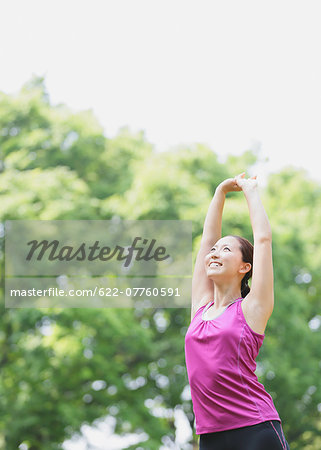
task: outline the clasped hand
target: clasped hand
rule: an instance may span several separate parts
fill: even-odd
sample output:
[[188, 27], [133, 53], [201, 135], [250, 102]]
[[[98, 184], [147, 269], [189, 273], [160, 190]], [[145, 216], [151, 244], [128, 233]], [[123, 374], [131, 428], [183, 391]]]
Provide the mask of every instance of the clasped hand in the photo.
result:
[[239, 191], [247, 191], [253, 189], [257, 187], [257, 179], [256, 181], [257, 176], [256, 175], [252, 177], [248, 178], [245, 178], [245, 172], [244, 172], [232, 178], [229, 178], [225, 180], [219, 185], [221, 189], [222, 189], [224, 193]]

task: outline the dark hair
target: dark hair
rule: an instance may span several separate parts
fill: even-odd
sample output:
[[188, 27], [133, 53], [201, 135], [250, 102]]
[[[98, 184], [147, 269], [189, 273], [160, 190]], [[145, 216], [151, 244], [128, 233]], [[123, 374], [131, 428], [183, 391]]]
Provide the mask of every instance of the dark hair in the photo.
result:
[[251, 267], [250, 271], [245, 274], [241, 282], [241, 295], [243, 299], [250, 291], [250, 288], [248, 284], [248, 282], [252, 275], [253, 263], [253, 250], [254, 248], [251, 242], [244, 238], [240, 236], [234, 235], [230, 235], [235, 238], [239, 241], [240, 247], [240, 249], [242, 253], [242, 258], [244, 262], [250, 263], [252, 267]]

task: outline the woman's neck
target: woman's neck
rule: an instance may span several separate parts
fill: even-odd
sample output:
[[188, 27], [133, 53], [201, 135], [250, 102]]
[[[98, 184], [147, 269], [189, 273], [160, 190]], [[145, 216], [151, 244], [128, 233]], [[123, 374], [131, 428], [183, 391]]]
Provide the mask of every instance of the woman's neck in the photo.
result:
[[214, 289], [214, 309], [219, 309], [223, 308], [227, 306], [242, 296], [241, 295], [240, 287], [233, 286], [229, 285], [224, 286], [215, 284]]

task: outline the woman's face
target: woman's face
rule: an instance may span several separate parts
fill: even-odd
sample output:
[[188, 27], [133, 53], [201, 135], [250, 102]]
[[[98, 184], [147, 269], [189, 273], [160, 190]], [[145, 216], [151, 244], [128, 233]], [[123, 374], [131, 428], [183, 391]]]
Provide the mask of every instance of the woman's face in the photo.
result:
[[225, 236], [215, 243], [205, 258], [205, 267], [208, 277], [214, 280], [217, 278], [229, 278], [238, 275], [243, 275], [251, 268], [251, 264], [243, 262], [239, 241], [235, 238], [231, 236]]

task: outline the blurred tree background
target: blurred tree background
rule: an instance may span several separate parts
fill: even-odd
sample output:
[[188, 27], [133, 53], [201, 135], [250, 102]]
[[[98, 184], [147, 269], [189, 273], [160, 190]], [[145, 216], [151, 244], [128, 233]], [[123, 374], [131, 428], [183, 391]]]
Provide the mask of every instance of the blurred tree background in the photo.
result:
[[[10, 450], [23, 447], [30, 450], [62, 448], [63, 441], [78, 433], [82, 424], [95, 424], [109, 416], [116, 434], [136, 433], [142, 436], [141, 442], [126, 448], [147, 449], [174, 448], [176, 428], [175, 411], [184, 414], [193, 430], [189, 444], [180, 448], [198, 448], [184, 356], [184, 337], [190, 322], [190, 310], [180, 308], [134, 309], [9, 309], [4, 307], [4, 221], [18, 219], [58, 220], [77, 219], [109, 220], [113, 217], [156, 220], [177, 219], [193, 221], [193, 247], [195, 260], [206, 212], [216, 187], [223, 179], [253, 168], [259, 156], [249, 151], [238, 157], [230, 155], [223, 164], [211, 149], [200, 143], [157, 154], [142, 132], [133, 133], [127, 128], [121, 129], [116, 137], [109, 139], [90, 110], [74, 113], [64, 105], [51, 105], [43, 77], [34, 77], [15, 95], [0, 94], [0, 116], [1, 282], [0, 361], [0, 447]], [[289, 167], [271, 175], [261, 195], [272, 225], [275, 283], [275, 307], [266, 330], [266, 337], [257, 360], [257, 376], [272, 396], [283, 423], [284, 432], [292, 450], [317, 450], [321, 448], [321, 261], [321, 207], [320, 185], [309, 178], [305, 171]], [[223, 234], [239, 234], [252, 240], [250, 221], [243, 193], [230, 193], [227, 199], [223, 219]]]

